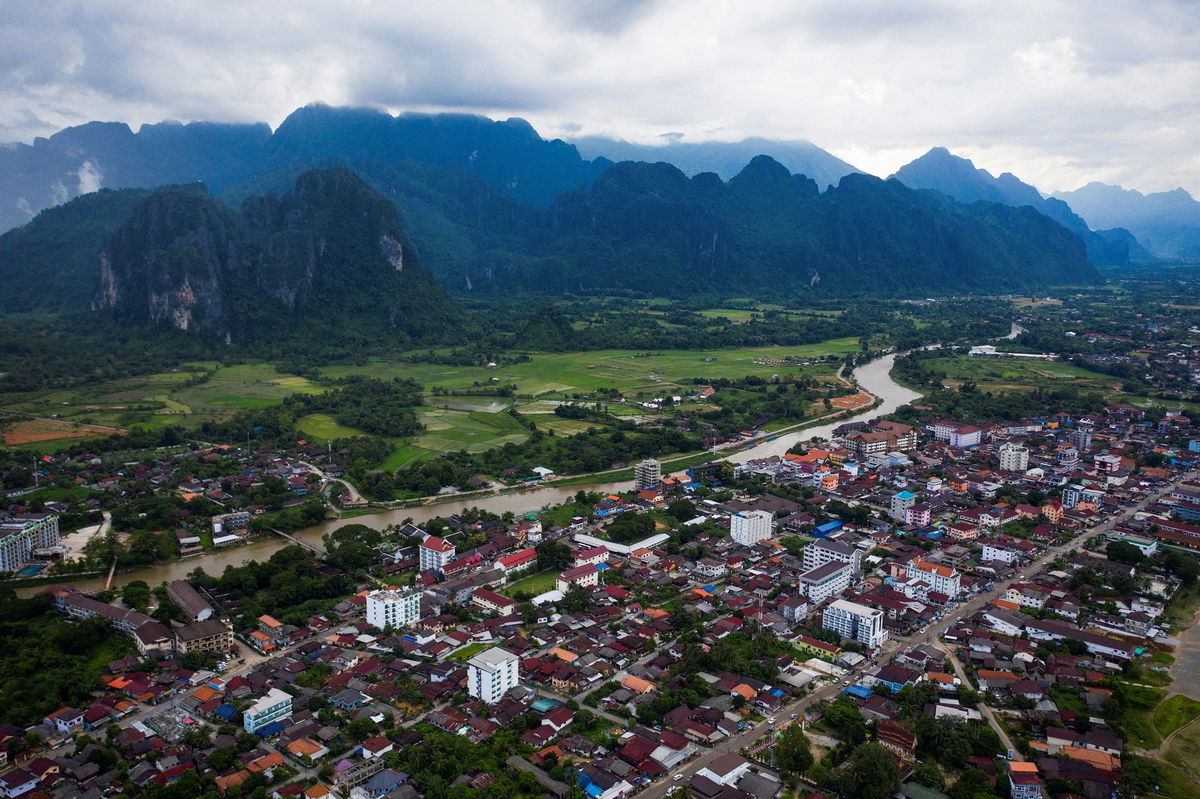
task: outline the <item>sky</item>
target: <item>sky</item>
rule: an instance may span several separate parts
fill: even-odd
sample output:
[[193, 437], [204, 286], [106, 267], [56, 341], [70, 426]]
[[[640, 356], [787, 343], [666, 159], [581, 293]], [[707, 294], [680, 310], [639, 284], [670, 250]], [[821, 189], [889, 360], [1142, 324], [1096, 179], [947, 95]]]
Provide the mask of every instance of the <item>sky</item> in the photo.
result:
[[14, 0], [0, 13], [0, 142], [25, 141], [94, 119], [139, 124], [164, 120], [263, 121], [275, 126], [295, 108], [314, 102], [381, 107], [390, 111], [457, 111], [528, 119], [545, 138], [602, 135], [650, 144], [674, 133], [683, 140], [806, 139], [866, 171], [885, 176], [934, 146], [944, 146], [996, 174], [1009, 171], [1046, 191], [1073, 189], [1095, 179], [1149, 192], [1182, 187], [1200, 197], [1200, 3], [1195, 0], [792, 0], [529, 0], [277, 1]]

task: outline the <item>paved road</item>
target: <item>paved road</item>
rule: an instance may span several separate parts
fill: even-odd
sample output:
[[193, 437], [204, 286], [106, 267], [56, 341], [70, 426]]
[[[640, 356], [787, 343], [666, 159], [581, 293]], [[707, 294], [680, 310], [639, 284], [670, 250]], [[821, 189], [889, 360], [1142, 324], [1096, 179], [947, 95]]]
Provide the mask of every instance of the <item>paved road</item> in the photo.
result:
[[[1013, 760], [1024, 760], [1024, 758], [1012, 742], [1003, 726], [998, 721], [991, 707], [984, 702], [979, 702], [982, 713], [990, 725], [998, 735], [1006, 749], [1014, 754]], [[943, 645], [939, 644], [939, 648], [946, 652], [962, 685], [967, 686], [971, 684], [960, 662], [952, 649]]]
[[[1082, 549], [1085, 542], [1095, 536], [1107, 532], [1170, 491], [1177, 485], [1194, 476], [1196, 472], [1188, 472], [1168, 486], [1117, 516], [1089, 530], [1082, 531], [1068, 542], [1048, 548], [1043, 555], [1006, 581], [993, 583], [993, 589], [979, 594], [951, 612], [944, 614], [943, 619], [919, 632], [887, 641], [878, 659], [882, 664], [886, 656], [920, 643], [931, 643], [937, 640], [957, 617], [973, 614], [1006, 590], [1010, 584], [1023, 581], [1040, 569], [1043, 565], [1064, 554]], [[737, 752], [773, 732], [772, 728], [764, 722], [724, 741], [709, 749], [674, 773], [684, 775], [677, 783], [673, 777], [648, 787], [641, 795], [644, 799], [659, 799], [676, 784], [682, 784], [706, 765], [722, 755]], [[800, 713], [816, 702], [834, 697], [842, 687], [840, 682], [834, 681], [823, 686], [807, 696], [781, 707], [774, 717], [783, 721], [793, 712]], [[1008, 747], [1015, 749], [988, 708], [988, 718]]]

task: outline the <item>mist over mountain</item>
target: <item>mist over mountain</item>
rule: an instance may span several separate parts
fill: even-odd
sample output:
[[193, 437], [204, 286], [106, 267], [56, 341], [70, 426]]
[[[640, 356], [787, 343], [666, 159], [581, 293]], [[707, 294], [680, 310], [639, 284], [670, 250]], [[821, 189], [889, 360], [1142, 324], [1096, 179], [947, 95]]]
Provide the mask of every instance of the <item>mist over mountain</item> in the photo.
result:
[[738, 174], [751, 159], [758, 155], [768, 155], [794, 173], [804, 175], [815, 181], [822, 190], [837, 183], [845, 175], [862, 171], [806, 140], [772, 140], [754, 137], [735, 142], [686, 142], [674, 137], [664, 137], [664, 144], [643, 145], [602, 137], [583, 137], [572, 141], [584, 156], [590, 158], [604, 157], [613, 161], [669, 162], [691, 177], [702, 172], [713, 172], [726, 181]]
[[1074, 191], [1053, 193], [1053, 197], [1068, 202], [1096, 224], [1107, 226], [1119, 226], [1129, 229], [1147, 249], [1158, 256], [1200, 259], [1200, 204], [1184, 189], [1146, 194], [1140, 192], [1098, 182], [1092, 182]]
[[1034, 186], [1025, 183], [1009, 172], [993, 177], [987, 170], [976, 168], [972, 161], [952, 154], [945, 147], [934, 147], [924, 155], [899, 169], [892, 177], [913, 188], [936, 190], [964, 203], [983, 201], [1000, 203], [1016, 207], [1029, 206], [1060, 224], [1080, 237], [1086, 246], [1089, 260], [1098, 265], [1113, 266], [1127, 265], [1132, 260], [1143, 260], [1150, 257], [1125, 230], [1095, 231], [1064, 200], [1044, 197]]
[[442, 166], [458, 166], [485, 179], [521, 201], [540, 206], [550, 205], [557, 193], [588, 184], [611, 164], [608, 160], [584, 161], [572, 144], [543, 140], [525, 120], [516, 119], [500, 121], [464, 114], [403, 114], [395, 117], [378, 110], [311, 105], [295, 110], [273, 133], [266, 124], [234, 125], [206, 123], [145, 125], [135, 134], [126, 124], [94, 122], [66, 129], [45, 140], [0, 147], [0, 232], [28, 222], [39, 211], [100, 188], [154, 187], [166, 184], [203, 182], [216, 193], [292, 162], [324, 158], [351, 160], [371, 157], [387, 164], [411, 159]]

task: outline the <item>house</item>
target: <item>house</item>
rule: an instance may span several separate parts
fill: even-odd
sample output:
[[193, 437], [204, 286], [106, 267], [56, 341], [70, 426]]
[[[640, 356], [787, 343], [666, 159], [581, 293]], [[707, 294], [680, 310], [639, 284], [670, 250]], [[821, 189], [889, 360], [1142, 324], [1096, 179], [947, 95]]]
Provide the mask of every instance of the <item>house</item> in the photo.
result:
[[63, 707], [46, 717], [43, 721], [45, 725], [54, 728], [58, 733], [68, 734], [75, 728], [84, 723], [84, 712], [70, 707]]
[[740, 779], [749, 771], [750, 765], [749, 761], [734, 751], [714, 759], [698, 771], [698, 775], [707, 779], [718, 785], [727, 786], [735, 786]]
[[589, 590], [597, 586], [599, 582], [599, 573], [594, 565], [586, 565], [572, 568], [560, 573], [556, 579], [556, 590], [566, 593], [572, 585], [578, 585]]

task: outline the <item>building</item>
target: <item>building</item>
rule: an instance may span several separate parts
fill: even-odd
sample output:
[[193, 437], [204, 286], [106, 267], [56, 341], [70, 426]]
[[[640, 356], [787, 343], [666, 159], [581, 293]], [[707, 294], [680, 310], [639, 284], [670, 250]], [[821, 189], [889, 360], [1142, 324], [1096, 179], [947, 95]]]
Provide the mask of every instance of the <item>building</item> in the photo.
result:
[[734, 512], [730, 517], [730, 525], [731, 537], [735, 542], [744, 546], [753, 546], [773, 536], [774, 518], [772, 512], [760, 510]]
[[519, 684], [518, 666], [519, 660], [517, 655], [499, 646], [478, 653], [467, 661], [468, 673], [468, 694], [490, 704], [496, 703], [510, 690]]
[[434, 571], [441, 572], [447, 564], [454, 560], [456, 552], [455, 547], [444, 539], [436, 536], [428, 536], [419, 546], [419, 571]]
[[221, 621], [214, 619], [209, 619], [180, 628], [175, 631], [177, 651], [181, 654], [192, 652], [205, 652], [221, 656], [229, 653], [233, 645], [232, 631]]
[[518, 602], [486, 588], [481, 587], [475, 589], [472, 595], [472, 604], [487, 612], [502, 615], [507, 615], [516, 611]]
[[250, 520], [250, 512], [244, 510], [213, 516], [211, 519], [211, 524], [214, 536], [218, 536], [224, 534], [228, 534], [230, 530], [241, 529], [247, 528]]
[[1043, 788], [1036, 764], [1028, 762], [1016, 761], [1010, 761], [1008, 765], [1009, 769], [1010, 795], [1012, 799], [1043, 799]]
[[908, 451], [916, 448], [918, 437], [917, 430], [911, 426], [889, 421], [882, 421], [865, 430], [858, 430], [847, 435], [844, 439], [847, 448], [857, 460], [861, 461], [872, 455], [898, 451]]
[[817, 539], [803, 549], [803, 565], [806, 571], [811, 570], [831, 562], [838, 562], [850, 565], [854, 573], [860, 573], [862, 552], [857, 548], [841, 542]]
[[657, 487], [661, 481], [662, 477], [661, 462], [652, 458], [648, 458], [636, 464], [634, 468], [635, 476], [635, 489], [642, 490]]
[[1067, 433], [1066, 440], [1080, 452], [1086, 452], [1091, 449], [1094, 438], [1094, 430], [1090, 427], [1079, 427]]
[[798, 578], [801, 589], [808, 598], [810, 605], [815, 607], [831, 597], [836, 597], [850, 587], [852, 575], [851, 565], [837, 561], [832, 561], [802, 573]]
[[96, 616], [102, 617], [117, 631], [131, 638], [141, 655], [145, 656], [169, 650], [174, 639], [171, 630], [161, 623], [136, 611], [119, 608], [102, 602], [92, 597], [77, 593], [72, 589], [61, 589], [54, 592], [56, 609], [75, 619], [86, 619]]
[[905, 521], [908, 508], [912, 507], [917, 501], [916, 495], [906, 490], [903, 490], [893, 495], [890, 502], [890, 515], [895, 519], [902, 522]]
[[907, 563], [906, 570], [909, 577], [915, 577], [927, 583], [933, 591], [941, 593], [953, 598], [958, 596], [961, 588], [961, 575], [954, 568], [924, 560], [919, 557]]
[[999, 466], [1001, 470], [1012, 472], [1023, 472], [1028, 468], [1029, 456], [1029, 449], [1013, 443], [1006, 443], [999, 450]]
[[168, 596], [175, 604], [179, 606], [186, 616], [194, 622], [206, 621], [215, 615], [215, 610], [191, 585], [182, 580], [175, 580], [167, 585], [166, 590]]
[[591, 589], [599, 585], [599, 573], [594, 565], [585, 565], [572, 568], [560, 573], [556, 579], [556, 590], [566, 592], [573, 585], [579, 585], [587, 589]]
[[412, 625], [420, 619], [420, 594], [413, 590], [406, 591], [381, 589], [368, 594], [366, 604], [366, 620], [372, 627], [382, 630], [389, 627], [396, 629]]
[[35, 550], [60, 546], [59, 517], [53, 514], [27, 514], [8, 521], [0, 522], [0, 572], [13, 572], [18, 570], [31, 560]]
[[286, 717], [292, 713], [292, 695], [276, 688], [271, 688], [266, 694], [243, 712], [243, 726], [246, 731], [253, 733], [273, 722]]
[[714, 759], [697, 772], [698, 775], [707, 779], [720, 786], [735, 786], [741, 778], [749, 772], [751, 764], [746, 759], [736, 752], [731, 752]]
[[859, 641], [871, 649], [878, 649], [888, 637], [883, 625], [884, 611], [846, 600], [839, 599], [830, 604], [825, 610], [822, 619], [823, 628], [835, 631], [844, 638]]

